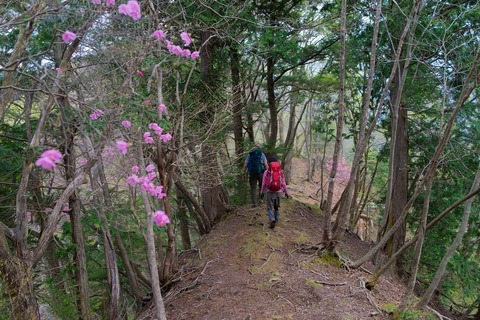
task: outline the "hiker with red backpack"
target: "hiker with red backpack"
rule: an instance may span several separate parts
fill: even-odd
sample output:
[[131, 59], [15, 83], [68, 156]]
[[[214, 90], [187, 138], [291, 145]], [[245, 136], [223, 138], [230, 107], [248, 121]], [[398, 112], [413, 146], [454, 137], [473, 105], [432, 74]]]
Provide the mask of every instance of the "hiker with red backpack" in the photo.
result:
[[259, 192], [260, 190], [264, 171], [268, 168], [267, 159], [265, 155], [262, 151], [259, 145], [255, 145], [253, 149], [249, 153], [245, 161], [245, 164], [243, 170], [243, 177], [248, 169], [249, 174], [249, 179], [252, 207], [256, 207], [258, 203], [260, 195], [260, 192], [257, 199], [257, 183]]
[[268, 169], [264, 172], [262, 182], [261, 191], [260, 191], [262, 199], [266, 190], [267, 196], [266, 202], [269, 221], [269, 226], [272, 230], [279, 221], [279, 219], [280, 195], [283, 191], [285, 193], [285, 197], [289, 199], [289, 196], [286, 184], [283, 170], [281, 168], [279, 163], [275, 157], [271, 157], [269, 160]]

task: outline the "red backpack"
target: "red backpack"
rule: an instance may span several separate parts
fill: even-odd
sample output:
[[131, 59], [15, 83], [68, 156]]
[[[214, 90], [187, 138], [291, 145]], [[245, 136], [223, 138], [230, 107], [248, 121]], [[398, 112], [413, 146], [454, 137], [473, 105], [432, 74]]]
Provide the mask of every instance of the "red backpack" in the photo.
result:
[[269, 164], [269, 168], [267, 172], [266, 181], [269, 191], [278, 191], [281, 189], [283, 182], [283, 171], [282, 171], [279, 163], [277, 162], [272, 162]]

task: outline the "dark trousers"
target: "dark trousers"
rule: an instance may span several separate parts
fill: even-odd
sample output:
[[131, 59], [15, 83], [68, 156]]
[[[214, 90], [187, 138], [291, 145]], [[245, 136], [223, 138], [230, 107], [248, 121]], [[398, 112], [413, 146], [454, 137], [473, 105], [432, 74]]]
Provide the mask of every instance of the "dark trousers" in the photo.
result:
[[[254, 174], [250, 173], [249, 174], [250, 192], [251, 196], [251, 200], [253, 205], [257, 205], [258, 203], [259, 191], [261, 190], [261, 186], [263, 177], [263, 173]], [[258, 186], [258, 193], [257, 190], [257, 184]]]

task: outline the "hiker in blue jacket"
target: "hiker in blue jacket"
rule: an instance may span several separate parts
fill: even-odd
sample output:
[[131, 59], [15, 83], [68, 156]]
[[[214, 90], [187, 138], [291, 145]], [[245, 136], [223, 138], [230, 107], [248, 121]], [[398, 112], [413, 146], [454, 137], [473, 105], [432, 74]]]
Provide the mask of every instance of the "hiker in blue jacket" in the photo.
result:
[[252, 207], [256, 207], [258, 203], [259, 199], [259, 195], [256, 190], [258, 184], [258, 188], [260, 191], [263, 176], [263, 172], [268, 168], [267, 160], [265, 155], [262, 151], [259, 145], [255, 145], [253, 149], [252, 148], [247, 156], [243, 170], [244, 177], [248, 169], [249, 175], [250, 193], [251, 195]]

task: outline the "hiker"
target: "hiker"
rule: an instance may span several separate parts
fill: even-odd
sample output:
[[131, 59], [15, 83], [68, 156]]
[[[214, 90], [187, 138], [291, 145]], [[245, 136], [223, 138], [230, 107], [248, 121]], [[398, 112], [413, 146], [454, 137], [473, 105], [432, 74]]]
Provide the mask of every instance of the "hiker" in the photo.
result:
[[260, 191], [264, 171], [268, 168], [267, 160], [265, 155], [262, 151], [259, 145], [255, 145], [255, 146], [249, 153], [245, 161], [245, 164], [243, 170], [243, 176], [245, 176], [247, 169], [249, 173], [249, 179], [252, 207], [257, 207], [257, 199], [259, 202], [259, 195], [257, 198], [257, 193], [256, 189], [258, 183], [258, 190]]
[[269, 162], [268, 169], [264, 172], [263, 176], [261, 189], [260, 193], [262, 199], [264, 197], [264, 193], [266, 190], [267, 196], [266, 202], [268, 215], [270, 225], [269, 226], [272, 230], [279, 221], [279, 219], [280, 195], [282, 191], [285, 193], [285, 197], [289, 199], [289, 196], [286, 184], [283, 170], [281, 168], [279, 163], [275, 157], [270, 157]]

